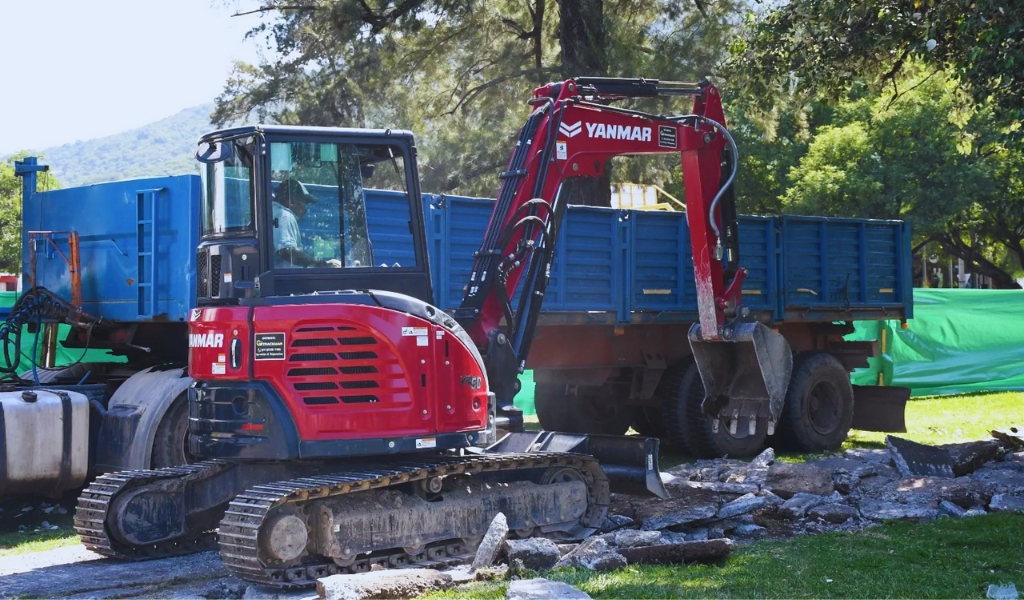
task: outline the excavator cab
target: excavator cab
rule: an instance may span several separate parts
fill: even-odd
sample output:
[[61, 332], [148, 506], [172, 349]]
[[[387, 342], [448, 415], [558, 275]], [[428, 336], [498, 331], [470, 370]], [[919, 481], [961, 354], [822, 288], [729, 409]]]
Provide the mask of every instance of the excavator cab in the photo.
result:
[[197, 255], [199, 305], [232, 304], [243, 298], [304, 294], [327, 290], [368, 289], [391, 291], [430, 303], [432, 297], [412, 133], [393, 130], [375, 131], [358, 129], [269, 126], [254, 126], [216, 131], [203, 137], [195, 157], [202, 163], [203, 190], [200, 213], [201, 237]]

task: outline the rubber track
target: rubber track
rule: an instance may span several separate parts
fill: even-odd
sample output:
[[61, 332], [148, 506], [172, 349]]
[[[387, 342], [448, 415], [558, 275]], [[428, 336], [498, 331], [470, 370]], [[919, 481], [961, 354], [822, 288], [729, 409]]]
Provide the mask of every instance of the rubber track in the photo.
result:
[[214, 531], [198, 532], [184, 539], [143, 546], [134, 546], [118, 542], [112, 539], [105, 525], [111, 499], [127, 487], [140, 486], [164, 479], [177, 478], [195, 474], [209, 468], [220, 467], [222, 463], [212, 461], [177, 467], [172, 467], [154, 470], [142, 470], [118, 472], [99, 476], [80, 494], [74, 518], [74, 528], [86, 548], [105, 556], [122, 559], [135, 560], [175, 556], [210, 550], [216, 548]]
[[[428, 566], [434, 562], [448, 562], [466, 551], [459, 542], [440, 542], [426, 546], [423, 552], [413, 555], [400, 551], [374, 555], [342, 568], [326, 557], [319, 563], [286, 568], [266, 566], [260, 559], [258, 540], [259, 529], [273, 509], [287, 503], [303, 503], [354, 492], [378, 489], [439, 476], [463, 474], [469, 475], [532, 468], [573, 467], [582, 472], [587, 479], [590, 505], [584, 519], [591, 518], [604, 504], [595, 504], [593, 470], [587, 470], [587, 464], [597, 466], [597, 461], [589, 456], [567, 453], [528, 453], [524, 454], [497, 454], [395, 463], [324, 476], [301, 478], [256, 486], [239, 495], [231, 502], [218, 530], [221, 557], [224, 564], [245, 580], [283, 588], [309, 587], [317, 578], [340, 572], [363, 572], [378, 564], [385, 567]], [[603, 471], [597, 468], [596, 473], [603, 477]]]

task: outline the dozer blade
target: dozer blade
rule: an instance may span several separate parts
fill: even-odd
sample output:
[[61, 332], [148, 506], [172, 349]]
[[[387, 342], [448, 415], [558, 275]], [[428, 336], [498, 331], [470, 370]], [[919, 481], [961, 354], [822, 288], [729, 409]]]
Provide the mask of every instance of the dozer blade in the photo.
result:
[[661, 479], [658, 461], [659, 439], [636, 436], [625, 436], [567, 433], [543, 431], [535, 432], [509, 433], [488, 448], [488, 452], [510, 453], [549, 452], [570, 452], [593, 456], [608, 477], [612, 492], [639, 495], [650, 494], [667, 500], [670, 496]]
[[702, 408], [706, 415], [726, 420], [750, 419], [751, 426], [756, 418], [769, 419], [771, 423], [777, 422], [783, 406], [793, 366], [792, 352], [785, 338], [759, 322], [744, 322], [722, 328], [721, 335], [712, 335], [710, 340], [702, 335], [700, 324], [694, 324], [689, 331], [690, 346], [705, 389], [705, 398]]

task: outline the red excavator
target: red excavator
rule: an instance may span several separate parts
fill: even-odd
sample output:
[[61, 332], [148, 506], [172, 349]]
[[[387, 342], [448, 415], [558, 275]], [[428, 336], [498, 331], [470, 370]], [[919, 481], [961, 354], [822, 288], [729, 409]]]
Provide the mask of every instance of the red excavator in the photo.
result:
[[[204, 165], [197, 256], [197, 305], [190, 317], [189, 408], [189, 465], [161, 470], [112, 473], [97, 478], [80, 496], [74, 524], [86, 547], [109, 556], [138, 559], [193, 552], [219, 545], [222, 560], [246, 580], [284, 587], [304, 586], [327, 574], [457, 560], [474, 547], [499, 511], [516, 535], [582, 538], [603, 524], [611, 490], [668, 496], [658, 476], [657, 439], [523, 431], [522, 413], [512, 404], [533, 338], [565, 207], [564, 184], [572, 177], [598, 177], [615, 155], [681, 154], [701, 316], [689, 335], [707, 392], [704, 408], [709, 415], [729, 414], [775, 422], [792, 361], [779, 335], [748, 319], [742, 300], [736, 221], [731, 185], [736, 169], [736, 148], [726, 128], [718, 90], [706, 81], [690, 84], [644, 79], [576, 78], [535, 89], [530, 116], [521, 130], [459, 309], [450, 315], [433, 306], [413, 135], [405, 131], [248, 125], [203, 136], [196, 158]], [[614, 101], [667, 95], [694, 97], [692, 114], [661, 116], [614, 106]]]

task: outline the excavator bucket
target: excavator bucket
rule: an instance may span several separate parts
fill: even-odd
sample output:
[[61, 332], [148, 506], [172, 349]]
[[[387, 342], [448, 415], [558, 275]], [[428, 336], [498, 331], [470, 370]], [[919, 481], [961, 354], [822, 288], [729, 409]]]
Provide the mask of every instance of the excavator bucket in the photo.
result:
[[609, 478], [609, 484], [611, 492], [638, 495], [653, 495], [667, 500], [670, 496], [661, 479], [658, 461], [659, 439], [636, 436], [623, 436], [588, 434], [579, 434], [542, 431], [532, 432], [509, 433], [486, 449], [491, 452], [508, 453], [539, 452], [571, 452], [593, 456]]
[[[720, 336], [711, 336], [711, 340], [705, 339], [699, 323], [692, 325], [689, 334], [691, 349], [705, 389], [705, 398], [702, 408], [706, 415], [734, 423], [741, 420], [749, 423], [751, 435], [756, 419], [770, 419], [770, 423], [777, 422], [783, 406], [793, 366], [792, 352], [785, 338], [759, 322], [745, 322], [724, 327]], [[743, 436], [746, 431], [731, 431], [734, 435]]]

